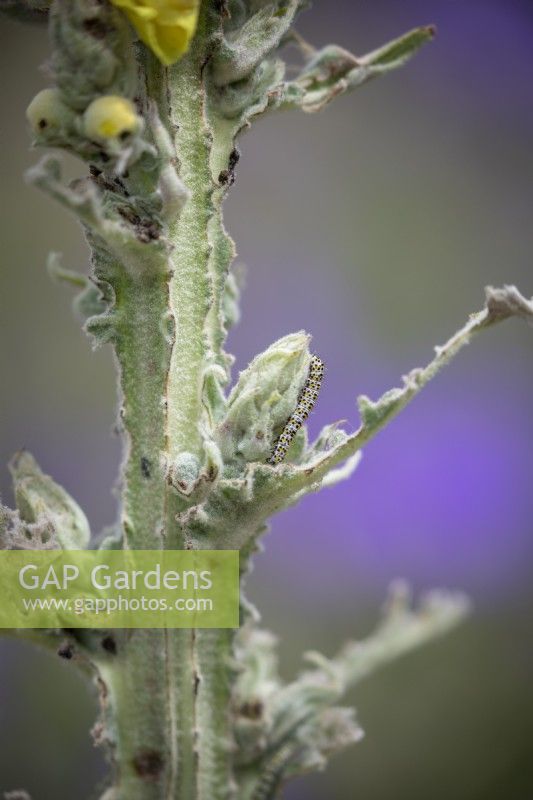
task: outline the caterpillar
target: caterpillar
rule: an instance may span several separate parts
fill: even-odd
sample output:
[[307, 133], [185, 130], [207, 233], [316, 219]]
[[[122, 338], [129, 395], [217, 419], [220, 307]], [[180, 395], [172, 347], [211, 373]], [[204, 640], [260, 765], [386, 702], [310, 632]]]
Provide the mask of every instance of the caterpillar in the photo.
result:
[[318, 397], [324, 373], [324, 364], [318, 356], [312, 355], [309, 368], [308, 378], [300, 395], [297, 406], [284, 427], [267, 462], [274, 465], [282, 462], [295, 435], [311, 412]]
[[252, 796], [252, 800], [272, 800], [277, 794], [283, 780], [284, 774], [292, 758], [299, 753], [294, 751], [294, 744], [285, 744], [281, 749], [276, 752], [266, 763], [262, 768], [260, 778]]

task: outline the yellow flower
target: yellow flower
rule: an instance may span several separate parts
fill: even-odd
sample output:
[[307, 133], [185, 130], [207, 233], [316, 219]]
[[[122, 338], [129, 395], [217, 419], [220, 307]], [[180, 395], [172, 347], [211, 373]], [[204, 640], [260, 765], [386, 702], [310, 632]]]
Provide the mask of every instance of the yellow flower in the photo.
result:
[[92, 101], [85, 111], [83, 117], [84, 134], [90, 139], [98, 141], [113, 139], [123, 139], [138, 132], [141, 128], [143, 122], [136, 111], [134, 104], [128, 99], [120, 96], [110, 95], [104, 95]]
[[188, 49], [191, 40], [195, 32], [198, 18], [200, 0], [111, 0], [112, 4], [122, 9], [136, 30], [141, 40], [151, 49], [161, 62], [167, 66], [178, 60]]

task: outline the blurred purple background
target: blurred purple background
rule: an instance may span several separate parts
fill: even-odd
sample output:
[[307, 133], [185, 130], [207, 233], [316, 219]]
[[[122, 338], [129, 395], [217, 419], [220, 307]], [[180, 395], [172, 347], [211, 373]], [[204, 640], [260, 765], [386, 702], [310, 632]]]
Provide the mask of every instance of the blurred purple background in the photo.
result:
[[[339, 1], [318, 3], [300, 19], [299, 31], [316, 45], [334, 41], [360, 54], [419, 23], [436, 22], [440, 35], [406, 69], [336, 101], [324, 114], [308, 117], [294, 112], [263, 119], [242, 140], [236, 185], [227, 205], [227, 223], [249, 272], [241, 322], [229, 339], [239, 367], [280, 335], [305, 327], [329, 369], [310, 430], [342, 417], [357, 427], [356, 394], [378, 396], [412, 367], [430, 360], [433, 345], [442, 342], [482, 305], [484, 284], [517, 283], [526, 295], [532, 295], [533, 6], [524, 0]], [[418, 589], [447, 585], [471, 594], [476, 611], [461, 631], [394, 666], [359, 687], [353, 699], [367, 736], [361, 744], [336, 760], [325, 775], [296, 782], [286, 793], [288, 800], [359, 797], [374, 800], [408, 796], [412, 800], [529, 800], [533, 795], [533, 586], [533, 495], [531, 491], [533, 423], [533, 332], [520, 323], [507, 323], [476, 340], [367, 450], [353, 480], [308, 499], [276, 520], [247, 592], [262, 610], [265, 624], [279, 633], [283, 673], [288, 677], [299, 668], [301, 651], [312, 648], [331, 653], [344, 639], [368, 632], [390, 582], [400, 574]], [[2, 372], [0, 465], [23, 445], [82, 503], [96, 532], [116, 514], [112, 490], [119, 461], [119, 443], [111, 434], [115, 403], [111, 355], [105, 350], [92, 354], [70, 311], [68, 291], [50, 284], [44, 266], [47, 250], [61, 250], [66, 266], [84, 267], [86, 252], [75, 224], [21, 181], [22, 171], [32, 162], [23, 117], [25, 105], [46, 80], [37, 70], [48, 54], [45, 31], [2, 21], [0, 155], [3, 197], [0, 311]], [[96, 712], [93, 698], [68, 667], [17, 643], [0, 641], [0, 790], [26, 785], [37, 799], [92, 798], [90, 786], [105, 772], [86, 732]], [[12, 501], [6, 468], [0, 481], [5, 500]]]

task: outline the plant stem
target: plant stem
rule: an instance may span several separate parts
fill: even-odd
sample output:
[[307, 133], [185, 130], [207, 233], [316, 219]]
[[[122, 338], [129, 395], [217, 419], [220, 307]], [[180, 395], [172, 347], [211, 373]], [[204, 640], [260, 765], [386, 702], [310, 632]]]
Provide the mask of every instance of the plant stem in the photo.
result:
[[[179, 218], [169, 225], [170, 252], [160, 270], [151, 275], [147, 270], [116, 280], [116, 351], [120, 366], [123, 401], [122, 417], [128, 442], [124, 468], [123, 505], [124, 540], [128, 548], [181, 549], [192, 546], [182, 535], [175, 516], [188, 505], [167, 481], [168, 469], [184, 451], [195, 455], [201, 463], [203, 452], [201, 429], [203, 372], [210, 362], [223, 363], [219, 330], [220, 294], [210, 272], [210, 259], [220, 260], [210, 241], [209, 227], [215, 211], [213, 196], [217, 187], [210, 167], [213, 137], [208, 127], [204, 70], [209, 22], [207, 9], [200, 22], [195, 42], [187, 56], [167, 72], [150, 56], [144, 60], [147, 93], [174, 139], [180, 177], [190, 194]], [[229, 732], [230, 662], [233, 632], [222, 630], [136, 630], [118, 640], [117, 655], [98, 665], [108, 695], [102, 701], [117, 774], [114, 798], [121, 800], [224, 800], [234, 796]], [[216, 240], [228, 251], [226, 236]], [[216, 542], [216, 530], [209, 539]], [[214, 223], [222, 231], [221, 220]]]

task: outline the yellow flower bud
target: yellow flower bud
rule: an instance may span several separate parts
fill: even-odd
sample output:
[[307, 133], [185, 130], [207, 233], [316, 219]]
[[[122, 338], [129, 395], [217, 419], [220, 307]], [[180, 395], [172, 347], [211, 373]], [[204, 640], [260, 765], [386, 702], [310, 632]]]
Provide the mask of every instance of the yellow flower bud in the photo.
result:
[[154, 53], [162, 63], [168, 66], [178, 60], [188, 49], [196, 29], [200, 4], [200, 0], [111, 0], [112, 4], [124, 11], [140, 38]]
[[83, 126], [85, 135], [91, 140], [102, 141], [117, 139], [124, 139], [140, 131], [142, 124], [142, 120], [137, 113], [134, 104], [128, 99], [120, 96], [106, 95], [93, 100], [85, 111], [83, 117]]
[[26, 112], [26, 116], [31, 127], [35, 134], [39, 134], [54, 133], [61, 129], [67, 128], [72, 118], [72, 113], [68, 107], [63, 103], [60, 91], [56, 88], [47, 88], [39, 92], [32, 100], [28, 106]]

